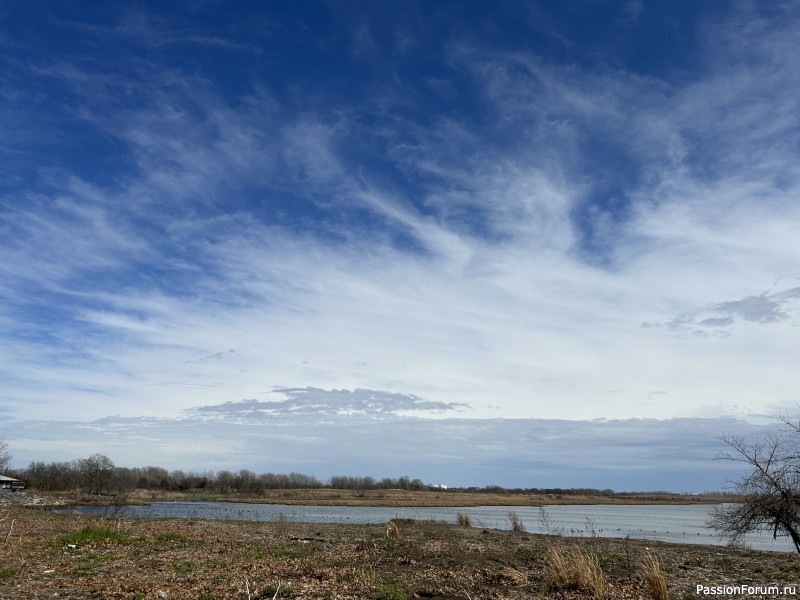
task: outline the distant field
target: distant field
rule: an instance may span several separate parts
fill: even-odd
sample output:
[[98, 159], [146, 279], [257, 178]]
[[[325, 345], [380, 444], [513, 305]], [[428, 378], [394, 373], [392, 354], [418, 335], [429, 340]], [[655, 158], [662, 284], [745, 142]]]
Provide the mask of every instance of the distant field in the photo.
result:
[[[344, 490], [322, 488], [310, 489], [268, 490], [259, 495], [185, 493], [139, 490], [115, 501], [135, 503], [170, 500], [202, 500], [259, 503], [324, 505], [422, 507], [495, 505], [500, 506], [533, 506], [563, 504], [675, 504], [728, 502], [733, 499], [729, 496], [671, 494], [637, 494], [608, 496], [564, 495], [539, 495], [509, 492], [505, 493], [481, 493], [452, 490], [418, 491], [394, 490]], [[72, 503], [103, 503], [111, 499], [68, 494], [62, 494], [58, 496]]]

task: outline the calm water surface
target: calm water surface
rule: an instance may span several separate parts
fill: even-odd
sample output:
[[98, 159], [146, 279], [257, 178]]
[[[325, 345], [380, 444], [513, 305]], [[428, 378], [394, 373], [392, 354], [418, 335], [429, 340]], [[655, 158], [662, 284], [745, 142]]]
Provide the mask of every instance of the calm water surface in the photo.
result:
[[[510, 529], [509, 510], [518, 514], [528, 531], [534, 533], [548, 533], [540, 518], [540, 510], [536, 507], [508, 507], [498, 506], [415, 508], [397, 507], [358, 507], [266, 504], [238, 504], [222, 502], [161, 502], [143, 506], [125, 506], [124, 515], [129, 518], [193, 518], [226, 520], [279, 521], [326, 523], [381, 524], [393, 518], [457, 522], [457, 514], [462, 511], [470, 516], [474, 527], [494, 529]], [[567, 536], [629, 537], [676, 543], [695, 543], [723, 545], [728, 543], [704, 525], [714, 505], [638, 505], [632, 506], [610, 505], [558, 505], [545, 507], [551, 529], [559, 528]], [[755, 549], [789, 552], [794, 552], [794, 547], [787, 538], [772, 539], [770, 535], [751, 535], [746, 538], [745, 544]], [[105, 514], [105, 507], [76, 507], [79, 512], [90, 514]]]

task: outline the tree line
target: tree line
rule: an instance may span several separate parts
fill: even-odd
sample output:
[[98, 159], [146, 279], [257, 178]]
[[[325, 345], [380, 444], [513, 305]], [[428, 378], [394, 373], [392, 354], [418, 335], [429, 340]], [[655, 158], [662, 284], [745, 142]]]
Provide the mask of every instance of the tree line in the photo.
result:
[[[325, 482], [314, 476], [295, 472], [287, 473], [258, 473], [245, 469], [236, 471], [224, 470], [199, 472], [167, 469], [157, 466], [135, 467], [119, 467], [106, 455], [96, 453], [88, 458], [48, 463], [37, 461], [31, 462], [28, 467], [9, 472], [15, 477], [25, 481], [27, 487], [42, 492], [64, 492], [79, 491], [99, 495], [122, 495], [137, 489], [185, 492], [258, 495], [266, 490], [327, 488], [360, 491], [397, 489], [409, 491], [419, 491], [431, 489], [442, 490], [443, 486], [426, 484], [420, 479], [407, 476], [376, 478], [369, 476], [334, 475]], [[585, 496], [624, 496], [629, 494], [608, 489], [586, 488], [504, 488], [495, 484], [481, 487], [452, 488], [448, 489], [474, 493], [497, 494], [542, 494], [558, 496], [580, 495]]]
[[[189, 491], [226, 494], [231, 493], [257, 495], [266, 490], [327, 488], [347, 490], [381, 490], [396, 489], [415, 491], [442, 488], [408, 476], [376, 478], [369, 476], [334, 475], [325, 482], [314, 476], [295, 472], [287, 473], [258, 473], [245, 469], [236, 471], [224, 470], [199, 472], [167, 469], [157, 466], [135, 467], [117, 467], [108, 456], [97, 453], [87, 458], [47, 463], [40, 461], [31, 462], [27, 468], [11, 471], [12, 475], [26, 482], [27, 487], [43, 492], [82, 491], [90, 494], [105, 495], [125, 494], [136, 489], [184, 492]], [[526, 493], [560, 495], [595, 495], [608, 496], [618, 494], [611, 489], [579, 488], [522, 488], [508, 489], [493, 484], [483, 487], [451, 488], [474, 493]]]
[[429, 487], [419, 479], [412, 479], [407, 476], [377, 479], [369, 476], [362, 477], [337, 475], [324, 482], [314, 476], [295, 472], [287, 473], [258, 473], [245, 469], [237, 471], [224, 470], [199, 472], [179, 470], [169, 470], [157, 466], [135, 467], [117, 467], [109, 457], [98, 453], [87, 458], [46, 463], [42, 461], [31, 462], [27, 468], [10, 471], [11, 475], [26, 482], [26, 486], [41, 492], [82, 491], [90, 494], [107, 495], [125, 494], [136, 489], [174, 491], [191, 491], [215, 493], [236, 493], [256, 495], [266, 490], [277, 489], [306, 489], [327, 487], [336, 489], [361, 490], [397, 489], [410, 490], [423, 490]]

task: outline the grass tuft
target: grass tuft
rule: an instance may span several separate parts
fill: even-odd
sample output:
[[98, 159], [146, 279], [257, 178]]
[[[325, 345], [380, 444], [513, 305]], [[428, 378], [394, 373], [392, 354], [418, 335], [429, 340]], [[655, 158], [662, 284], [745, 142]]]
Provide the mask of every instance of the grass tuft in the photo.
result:
[[0, 567], [0, 579], [15, 577], [17, 575], [21, 572], [21, 567], [14, 565], [9, 565], [11, 566]]
[[160, 543], [173, 542], [184, 542], [188, 541], [186, 537], [176, 532], [166, 531], [164, 532], [160, 532], [155, 535], [155, 541]]
[[406, 582], [393, 576], [384, 576], [375, 579], [374, 590], [369, 600], [407, 600], [410, 596], [409, 586]]
[[507, 565], [500, 568], [499, 577], [515, 585], [521, 586], [528, 583], [528, 579], [525, 574], [513, 567]]
[[390, 539], [395, 539], [395, 540], [400, 538], [400, 530], [396, 523], [392, 519], [386, 523], [386, 537]]
[[457, 521], [460, 526], [467, 527], [472, 527], [472, 523], [471, 518], [467, 513], [459, 512], [457, 515]]
[[129, 545], [134, 540], [130, 534], [106, 527], [88, 526], [77, 532], [65, 535], [59, 537], [58, 540], [61, 545], [70, 545], [81, 546], [109, 542], [124, 545]]
[[548, 549], [545, 561], [545, 575], [548, 582], [552, 588], [560, 588], [569, 586], [571, 580], [570, 569], [565, 551], [557, 547], [552, 547]]
[[610, 590], [604, 577], [596, 555], [585, 551], [579, 548], [569, 548], [565, 550], [557, 547], [553, 547], [548, 550], [545, 562], [546, 577], [552, 589], [574, 589], [589, 592], [593, 597], [602, 599], [608, 597]]
[[665, 577], [661, 569], [660, 563], [657, 557], [653, 555], [648, 555], [643, 562], [643, 571], [644, 581], [650, 596], [651, 600], [669, 600], [669, 595]]

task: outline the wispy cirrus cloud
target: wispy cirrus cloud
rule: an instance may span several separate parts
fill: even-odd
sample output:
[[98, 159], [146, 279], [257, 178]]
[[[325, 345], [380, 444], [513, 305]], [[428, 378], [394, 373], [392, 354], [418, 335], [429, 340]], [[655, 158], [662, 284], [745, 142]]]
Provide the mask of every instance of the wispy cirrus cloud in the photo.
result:
[[[232, 30], [165, 15], [121, 11], [111, 20], [87, 19], [81, 36], [58, 57], [31, 49], [30, 56], [2, 58], [15, 79], [0, 82], [5, 109], [17, 158], [26, 165], [5, 181], [0, 202], [2, 235], [0, 372], [7, 385], [0, 397], [18, 419], [30, 420], [46, 405], [53, 418], [99, 420], [105, 416], [190, 418], [194, 409], [222, 418], [242, 410], [274, 416], [343, 410], [375, 415], [414, 414], [450, 418], [666, 418], [770, 413], [796, 404], [798, 170], [796, 92], [800, 84], [792, 45], [800, 19], [790, 8], [779, 18], [740, 7], [729, 14], [690, 21], [696, 65], [667, 61], [663, 70], [628, 67], [622, 54], [570, 56], [583, 46], [567, 39], [569, 28], [536, 21], [548, 51], [494, 40], [471, 28], [424, 40], [411, 21], [403, 21], [380, 56], [392, 56], [392, 68], [351, 49], [384, 44], [374, 15], [323, 39], [291, 20], [275, 37], [258, 37], [264, 23], [242, 22], [241, 47], [227, 45]], [[323, 69], [311, 68], [315, 51], [360, 73], [345, 89]], [[636, 28], [651, 17], [651, 8], [630, 2], [612, 26]], [[115, 33], [140, 52], [96, 53]], [[186, 60], [185, 47], [221, 62], [225, 69]], [[261, 393], [277, 388], [294, 391], [283, 401], [263, 401]], [[75, 33], [75, 18], [47, 21], [55, 30]], [[376, 405], [365, 390], [385, 390]]]

